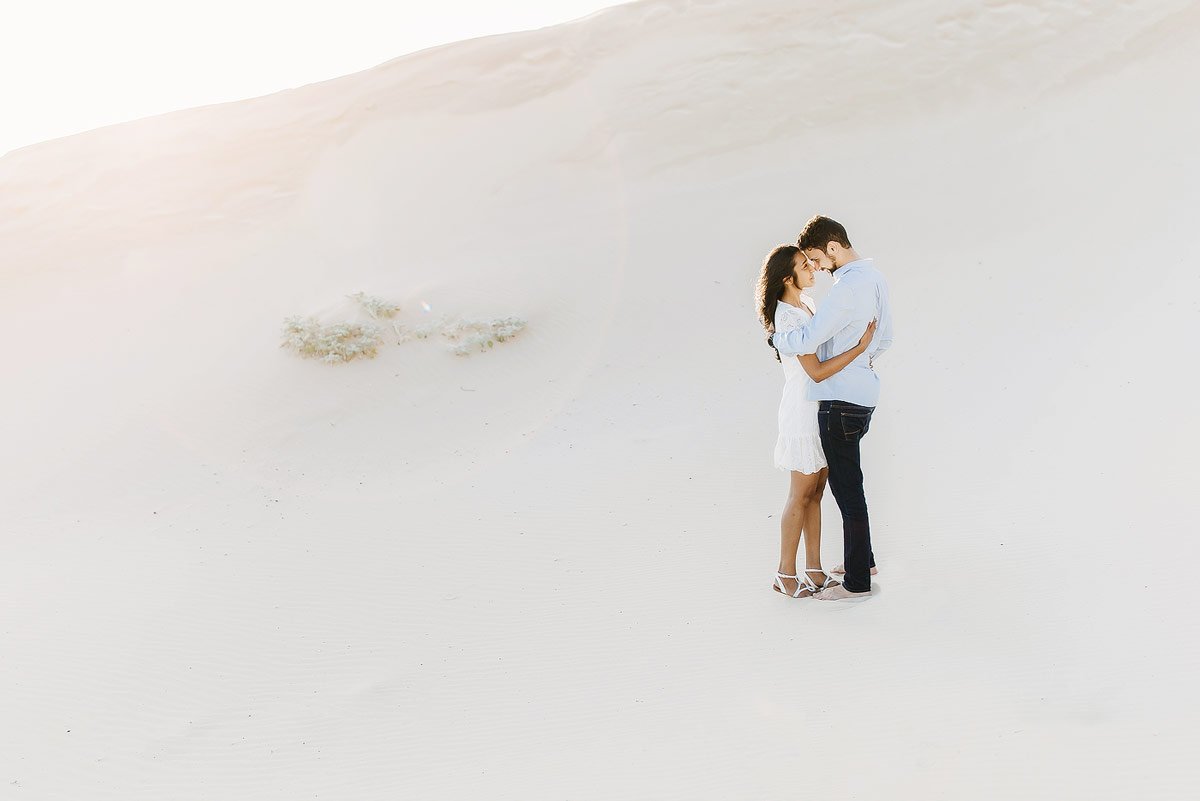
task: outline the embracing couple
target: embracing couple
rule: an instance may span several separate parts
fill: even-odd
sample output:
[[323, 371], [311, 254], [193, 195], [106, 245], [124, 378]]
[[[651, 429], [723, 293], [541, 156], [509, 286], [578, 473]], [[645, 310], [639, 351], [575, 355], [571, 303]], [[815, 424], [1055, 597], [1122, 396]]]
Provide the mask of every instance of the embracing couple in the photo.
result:
[[[779, 434], [775, 450], [775, 466], [790, 472], [790, 491], [781, 522], [781, 556], [773, 588], [792, 598], [813, 596], [820, 600], [850, 600], [869, 596], [872, 576], [876, 574], [860, 459], [860, 440], [866, 435], [879, 396], [879, 380], [873, 364], [892, 343], [892, 319], [886, 281], [870, 259], [858, 256], [843, 226], [828, 217], [815, 216], [805, 225], [796, 245], [779, 246], [767, 257], [760, 274], [757, 293], [759, 316], [786, 377], [779, 413]], [[841, 585], [823, 571], [820, 552], [821, 500], [827, 480], [842, 514], [844, 538], [844, 563], [830, 572], [845, 574]], [[836, 281], [819, 310], [803, 290], [814, 285], [816, 270], [829, 270]], [[805, 540], [805, 571], [795, 569], [800, 539]]]

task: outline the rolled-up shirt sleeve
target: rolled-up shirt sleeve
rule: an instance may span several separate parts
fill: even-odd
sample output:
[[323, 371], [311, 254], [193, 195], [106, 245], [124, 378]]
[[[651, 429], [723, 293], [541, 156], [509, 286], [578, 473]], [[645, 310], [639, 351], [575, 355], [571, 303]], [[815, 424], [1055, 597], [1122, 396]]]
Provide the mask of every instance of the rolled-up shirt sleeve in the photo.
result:
[[833, 288], [818, 311], [808, 323], [789, 331], [777, 332], [772, 336], [772, 343], [781, 354], [788, 356], [814, 354], [820, 345], [827, 341], [853, 321], [853, 309], [848, 294], [845, 290], [839, 291], [840, 283]]

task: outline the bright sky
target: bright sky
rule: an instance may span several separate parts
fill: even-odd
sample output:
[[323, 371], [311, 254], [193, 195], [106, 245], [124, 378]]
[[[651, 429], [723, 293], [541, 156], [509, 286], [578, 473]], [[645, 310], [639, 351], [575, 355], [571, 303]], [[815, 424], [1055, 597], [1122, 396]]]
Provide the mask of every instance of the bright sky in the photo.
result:
[[438, 0], [434, 2], [367, 0], [91, 0], [15, 0], [6, 2], [0, 40], [0, 154], [33, 143], [115, 123], [184, 108], [256, 96], [356, 72], [418, 49], [484, 35], [537, 28], [585, 16], [602, 8], [619, 4], [618, 0]]

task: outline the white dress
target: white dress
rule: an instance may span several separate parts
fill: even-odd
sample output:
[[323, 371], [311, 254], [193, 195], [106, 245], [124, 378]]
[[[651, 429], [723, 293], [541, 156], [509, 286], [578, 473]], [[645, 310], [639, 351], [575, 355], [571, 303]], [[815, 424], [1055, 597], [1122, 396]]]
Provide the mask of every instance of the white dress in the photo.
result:
[[[779, 433], [775, 448], [774, 460], [777, 468], [808, 474], [816, 473], [827, 465], [819, 435], [818, 422], [818, 403], [807, 399], [807, 394], [811, 381], [795, 355], [781, 355], [781, 363], [785, 378], [784, 390], [778, 413]], [[775, 331], [780, 332], [797, 328], [813, 318], [807, 308], [796, 307], [779, 300], [775, 315]], [[810, 297], [802, 295], [802, 301], [815, 307]]]

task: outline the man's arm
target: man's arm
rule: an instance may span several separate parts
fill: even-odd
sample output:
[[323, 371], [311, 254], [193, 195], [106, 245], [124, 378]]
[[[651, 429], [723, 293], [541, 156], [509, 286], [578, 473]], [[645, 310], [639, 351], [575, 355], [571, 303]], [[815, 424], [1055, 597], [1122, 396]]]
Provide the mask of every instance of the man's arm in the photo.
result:
[[775, 333], [772, 338], [772, 343], [781, 355], [793, 356], [815, 353], [819, 346], [830, 339], [853, 321], [853, 312], [847, 290], [838, 291], [842, 284], [834, 286], [816, 314], [808, 323], [789, 331]]
[[841, 371], [867, 350], [872, 339], [876, 327], [873, 321], [854, 347], [844, 353], [821, 362], [815, 354], [807, 354], [796, 357], [807, 374], [816, 383], [820, 383], [831, 376]]

